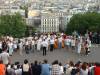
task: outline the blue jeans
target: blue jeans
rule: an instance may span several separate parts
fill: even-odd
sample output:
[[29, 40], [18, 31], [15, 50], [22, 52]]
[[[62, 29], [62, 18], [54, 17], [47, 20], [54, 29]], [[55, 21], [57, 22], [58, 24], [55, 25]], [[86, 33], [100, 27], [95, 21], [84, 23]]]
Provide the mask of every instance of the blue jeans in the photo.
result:
[[60, 41], [58, 44], [58, 48], [62, 48], [62, 43]]

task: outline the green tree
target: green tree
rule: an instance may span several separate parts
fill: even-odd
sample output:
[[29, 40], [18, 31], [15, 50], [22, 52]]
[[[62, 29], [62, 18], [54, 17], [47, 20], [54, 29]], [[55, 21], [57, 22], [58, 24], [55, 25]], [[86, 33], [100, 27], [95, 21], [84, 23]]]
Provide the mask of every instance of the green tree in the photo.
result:
[[29, 4], [25, 4], [25, 5], [20, 6], [20, 10], [21, 9], [25, 10], [25, 18], [29, 17], [28, 16], [28, 8]]
[[0, 18], [0, 35], [4, 35], [5, 36], [6, 35], [10, 35], [14, 37], [21, 37], [25, 35], [26, 26], [26, 22], [25, 21], [19, 13], [17, 13], [13, 15], [9, 15], [7, 14], [5, 15], [1, 15]]
[[99, 29], [100, 27], [100, 13], [92, 12], [88, 12], [83, 14], [79, 14], [73, 15], [73, 16], [70, 20], [70, 21], [67, 26], [66, 32], [70, 34], [74, 31], [77, 31], [82, 34], [86, 33], [87, 30], [94, 32], [95, 31], [100, 31]]

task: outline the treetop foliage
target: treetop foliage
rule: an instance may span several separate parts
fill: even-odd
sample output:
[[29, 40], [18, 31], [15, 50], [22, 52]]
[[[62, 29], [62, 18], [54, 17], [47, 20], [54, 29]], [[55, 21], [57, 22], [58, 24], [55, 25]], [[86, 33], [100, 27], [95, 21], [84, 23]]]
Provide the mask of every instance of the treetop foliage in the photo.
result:
[[14, 37], [21, 37], [25, 35], [26, 26], [26, 22], [25, 21], [19, 13], [15, 13], [17, 14], [10, 15], [8, 14], [4, 15], [0, 15], [0, 36], [3, 36], [10, 35]]
[[100, 13], [92, 12], [86, 12], [88, 13], [81, 14], [77, 14], [73, 15], [73, 16], [70, 20], [70, 21], [67, 26], [67, 31], [65, 31], [69, 34], [70, 34], [74, 31], [77, 31], [82, 34], [85, 34], [87, 30], [94, 32], [100, 32]]

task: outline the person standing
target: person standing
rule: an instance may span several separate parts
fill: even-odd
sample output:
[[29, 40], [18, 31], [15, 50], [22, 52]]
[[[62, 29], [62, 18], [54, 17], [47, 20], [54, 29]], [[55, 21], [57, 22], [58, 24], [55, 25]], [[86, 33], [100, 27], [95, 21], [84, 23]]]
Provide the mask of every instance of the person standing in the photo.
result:
[[50, 51], [53, 51], [54, 47], [54, 40], [52, 36], [50, 39]]
[[48, 45], [47, 44], [47, 49], [45, 50], [49, 50], [50, 46], [49, 42], [50, 38], [47, 37], [45, 40], [46, 41]]
[[26, 54], [29, 54], [29, 43], [27, 39], [26, 38], [25, 44], [25, 48]]
[[37, 50], [37, 45], [38, 37], [36, 36], [34, 37], [35, 41], [35, 50]]
[[30, 68], [27, 58], [26, 60], [25, 58], [24, 63], [22, 66], [22, 75], [30, 75], [30, 71], [29, 73]]
[[57, 36], [54, 41], [54, 48], [57, 49], [58, 47], [58, 41]]
[[33, 38], [31, 43], [32, 47], [32, 51], [34, 52], [35, 48], [35, 40]]
[[81, 44], [80, 40], [78, 40], [77, 49], [77, 53], [80, 54], [81, 52]]
[[23, 42], [21, 40], [19, 43], [19, 54], [22, 55], [23, 47]]
[[7, 75], [16, 75], [15, 72], [14, 65], [13, 64], [7, 67]]
[[85, 42], [85, 54], [88, 55], [89, 51], [89, 45], [87, 39]]
[[17, 64], [17, 69], [15, 70], [15, 74], [18, 75], [22, 75], [22, 69], [19, 64], [18, 66]]
[[5, 65], [4, 65], [2, 60], [0, 60], [0, 75], [6, 75], [5, 72], [6, 72], [6, 68]]
[[2, 41], [0, 39], [0, 53], [2, 53]]
[[13, 50], [16, 51], [17, 51], [17, 42], [14, 38], [13, 45]]
[[88, 37], [87, 39], [88, 45], [87, 44], [88, 48], [88, 55], [91, 51], [90, 52], [91, 47], [91, 41]]
[[81, 69], [80, 70], [80, 74], [78, 75], [88, 75], [89, 71], [87, 65], [87, 63], [85, 61], [82, 65]]
[[12, 55], [13, 51], [13, 45], [12, 41], [9, 41], [8, 45], [9, 55], [13, 56]]
[[62, 47], [62, 39], [61, 35], [58, 39], [58, 48], [61, 49]]
[[39, 39], [35, 39], [34, 43], [35, 45], [35, 50], [37, 50], [37, 40]]
[[71, 42], [72, 51], [73, 50], [75, 50], [75, 44], [76, 42], [74, 37], [72, 37]]
[[7, 54], [7, 50], [6, 50], [2, 52], [0, 56], [0, 58], [3, 62], [3, 64], [8, 65], [6, 64], [10, 63], [10, 57], [8, 52]]
[[43, 52], [43, 56], [46, 56], [46, 50], [48, 46], [48, 44], [46, 40], [45, 42], [45, 38], [42, 43]]
[[67, 49], [70, 50], [70, 45], [71, 41], [70, 36], [67, 36], [65, 40], [65, 44]]
[[6, 42], [5, 39], [2, 43], [2, 48], [1, 46], [2, 50], [3, 51], [8, 50], [7, 40]]
[[62, 48], [66, 47], [65, 46], [64, 40], [65, 42], [64, 37], [62, 37]]
[[39, 52], [41, 48], [41, 44], [42, 40], [40, 37], [37, 41], [37, 49]]
[[100, 63], [95, 63], [96, 66], [94, 68], [94, 75], [100, 75]]
[[52, 65], [51, 70], [51, 75], [60, 75], [60, 67], [58, 61], [59, 60], [55, 60]]
[[82, 36], [79, 36], [78, 40], [77, 49], [77, 53], [80, 54], [81, 53], [82, 45], [83, 39], [82, 41]]
[[44, 62], [41, 66], [42, 70], [41, 68], [41, 75], [50, 75], [50, 65], [49, 65], [47, 60], [44, 60]]
[[35, 75], [40, 75], [41, 73], [41, 67], [36, 60], [32, 66], [32, 74]]
[[74, 67], [74, 63], [71, 61], [70, 60], [68, 68], [66, 68], [66, 75], [71, 75], [71, 72]]
[[64, 75], [64, 66], [63, 68], [62, 63], [59, 63], [60, 69], [60, 75]]

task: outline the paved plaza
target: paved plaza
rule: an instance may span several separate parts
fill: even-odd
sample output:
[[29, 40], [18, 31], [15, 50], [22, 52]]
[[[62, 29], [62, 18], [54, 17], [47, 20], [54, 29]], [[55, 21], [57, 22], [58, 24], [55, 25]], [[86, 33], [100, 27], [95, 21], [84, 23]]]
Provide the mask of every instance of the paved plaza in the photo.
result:
[[37, 52], [39, 51], [35, 51], [33, 54], [32, 52], [29, 54], [25, 54], [27, 53], [23, 52], [23, 55], [19, 55], [19, 52], [14, 53], [12, 57], [11, 56], [12, 63], [13, 63], [17, 61], [21, 61], [19, 62], [23, 63], [24, 59], [28, 59], [30, 63], [33, 62], [35, 61], [33, 60], [43, 61], [41, 60], [47, 59], [49, 63], [51, 63], [55, 60], [57, 59], [64, 64], [68, 62], [67, 61], [71, 60], [75, 62], [79, 60], [85, 61], [88, 62], [100, 62], [100, 46], [98, 47], [93, 47], [91, 48], [91, 52], [88, 56], [82, 55], [78, 55], [77, 53], [69, 51], [65, 48], [63, 49], [57, 49], [52, 52], [48, 51], [47, 54], [47, 56], [43, 56], [42, 53], [42, 51]]

